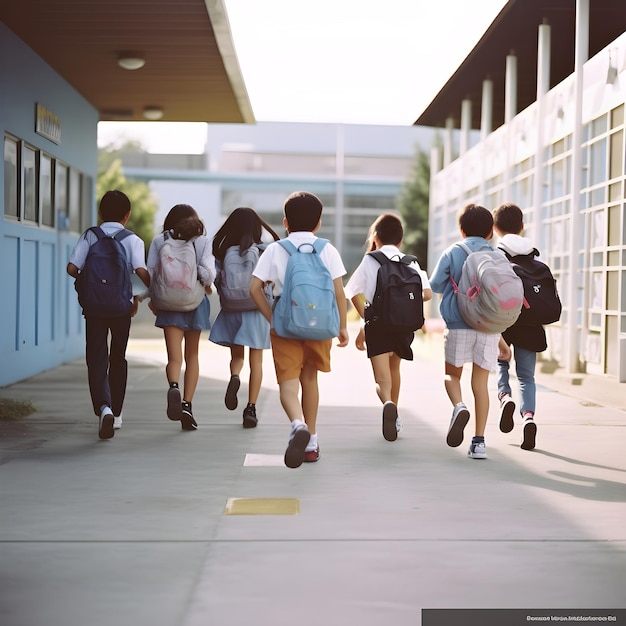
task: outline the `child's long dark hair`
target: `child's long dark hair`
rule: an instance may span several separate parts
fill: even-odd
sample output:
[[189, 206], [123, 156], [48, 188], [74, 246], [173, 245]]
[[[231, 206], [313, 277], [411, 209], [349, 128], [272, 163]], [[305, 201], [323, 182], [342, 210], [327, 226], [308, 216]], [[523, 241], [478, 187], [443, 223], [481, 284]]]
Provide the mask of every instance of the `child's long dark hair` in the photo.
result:
[[275, 240], [281, 239], [275, 232], [253, 209], [246, 207], [241, 207], [234, 210], [216, 233], [213, 239], [213, 254], [216, 259], [223, 260], [225, 256], [227, 249], [232, 246], [239, 245], [241, 254], [254, 243], [261, 243], [263, 229], [267, 230]]
[[169, 231], [175, 239], [181, 239], [187, 241], [195, 237], [205, 234], [205, 228], [195, 209], [189, 205], [185, 204], [180, 204], [174, 206], [169, 212], [165, 219], [164, 223], [163, 232]]

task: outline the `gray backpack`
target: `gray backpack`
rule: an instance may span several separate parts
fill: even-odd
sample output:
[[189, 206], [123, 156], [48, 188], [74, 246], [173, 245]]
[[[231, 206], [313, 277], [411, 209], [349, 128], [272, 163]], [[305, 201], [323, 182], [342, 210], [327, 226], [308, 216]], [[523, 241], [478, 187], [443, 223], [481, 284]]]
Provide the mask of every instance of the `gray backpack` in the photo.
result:
[[259, 248], [253, 244], [241, 254], [239, 246], [232, 246], [227, 249], [223, 262], [217, 261], [218, 269], [216, 283], [222, 310], [229, 312], [238, 312], [256, 310], [256, 306], [250, 295], [249, 287], [252, 279], [252, 275], [260, 255]]
[[473, 252], [465, 243], [457, 243], [468, 255], [463, 266], [458, 286], [450, 275], [450, 279], [457, 299], [459, 311], [464, 320], [471, 328], [488, 333], [501, 333], [515, 323], [521, 312], [524, 295], [523, 284], [504, 255], [490, 247]]

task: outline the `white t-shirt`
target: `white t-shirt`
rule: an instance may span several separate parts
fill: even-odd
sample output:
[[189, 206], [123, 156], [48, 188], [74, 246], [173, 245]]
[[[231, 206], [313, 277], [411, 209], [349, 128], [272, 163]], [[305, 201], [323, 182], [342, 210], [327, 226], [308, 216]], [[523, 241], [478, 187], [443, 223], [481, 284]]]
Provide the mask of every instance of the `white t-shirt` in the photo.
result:
[[[277, 241], [269, 245], [260, 257], [253, 275], [265, 283], [269, 282], [273, 283], [273, 293], [275, 297], [282, 294], [284, 280], [289, 254]], [[327, 243], [319, 256], [329, 271], [333, 280], [346, 274], [345, 268], [339, 252], [331, 243]], [[312, 244], [317, 238], [311, 231], [290, 233], [287, 239], [297, 248], [303, 244]], [[302, 251], [309, 253], [309, 246], [303, 246]]]
[[[366, 254], [350, 278], [345, 288], [346, 297], [350, 299], [356, 295], [363, 294], [367, 302], [371, 303], [375, 293], [378, 270], [381, 266], [375, 259]], [[380, 249], [388, 258], [397, 260], [405, 255], [396, 246], [390, 245], [384, 245]], [[409, 266], [419, 273], [422, 283], [422, 289], [430, 289], [430, 284], [426, 273], [422, 270], [417, 261], [410, 263]]]
[[[145, 248], [143, 240], [133, 233], [120, 241], [125, 250], [129, 267], [132, 272], [142, 268], [146, 270], [145, 253]], [[92, 232], [88, 230], [78, 241], [70, 257], [69, 262], [82, 270], [84, 266], [90, 246], [97, 241], [97, 236]], [[104, 222], [100, 226], [106, 235], [113, 235], [124, 227], [120, 222]]]

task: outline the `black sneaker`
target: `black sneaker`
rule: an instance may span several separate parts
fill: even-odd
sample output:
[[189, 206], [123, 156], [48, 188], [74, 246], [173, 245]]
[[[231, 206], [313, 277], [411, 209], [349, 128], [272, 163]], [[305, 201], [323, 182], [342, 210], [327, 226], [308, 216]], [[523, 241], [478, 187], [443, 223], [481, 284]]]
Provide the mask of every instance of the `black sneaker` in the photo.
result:
[[230, 410], [235, 410], [238, 405], [237, 393], [240, 387], [240, 379], [238, 375], [231, 375], [227, 388], [225, 396], [225, 403], [226, 407]]
[[182, 409], [181, 426], [182, 430], [191, 431], [197, 430], [198, 425], [193, 416], [191, 403], [182, 401]]
[[176, 383], [172, 383], [167, 394], [167, 417], [173, 421], [180, 421], [182, 418], [182, 400], [179, 388]]
[[248, 403], [246, 407], [243, 412], [243, 428], [254, 428], [257, 426], [258, 420], [256, 416], [256, 408], [254, 404]]

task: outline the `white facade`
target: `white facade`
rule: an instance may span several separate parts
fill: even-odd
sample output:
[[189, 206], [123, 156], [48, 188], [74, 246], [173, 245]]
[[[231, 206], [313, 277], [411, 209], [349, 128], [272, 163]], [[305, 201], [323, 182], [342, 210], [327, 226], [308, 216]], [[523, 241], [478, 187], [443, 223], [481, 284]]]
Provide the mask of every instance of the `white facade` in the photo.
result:
[[[488, 116], [484, 120], [481, 141], [455, 159], [446, 159], [441, 169], [441, 156], [435, 152], [432, 157], [429, 232], [429, 267], [433, 266], [443, 249], [459, 238], [456, 215], [460, 208], [470, 202], [481, 204], [492, 210], [505, 201], [515, 202], [524, 210], [526, 232], [541, 252], [541, 259], [548, 263], [557, 279], [563, 306], [562, 321], [547, 328], [549, 348], [545, 355], [570, 372], [603, 373], [626, 383], [626, 213], [624, 199], [625, 165], [626, 33], [587, 61], [585, 31], [588, 27], [583, 16], [577, 27], [575, 72], [550, 90], [546, 88], [545, 67], [549, 66], [549, 26], [540, 25], [537, 100], [522, 112], [512, 111], [501, 126], [491, 133]], [[516, 79], [515, 64], [507, 62], [506, 88], [514, 88]], [[489, 88], [483, 90], [483, 109], [489, 109]]]

